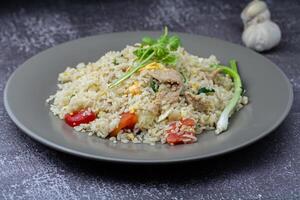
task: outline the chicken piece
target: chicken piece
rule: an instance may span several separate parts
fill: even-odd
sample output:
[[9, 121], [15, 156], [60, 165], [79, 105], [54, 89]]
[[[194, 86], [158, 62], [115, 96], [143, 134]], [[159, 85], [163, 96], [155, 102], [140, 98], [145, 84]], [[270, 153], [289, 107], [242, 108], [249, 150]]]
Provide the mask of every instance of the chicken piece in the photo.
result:
[[178, 102], [180, 98], [180, 93], [183, 87], [183, 83], [181, 74], [179, 74], [176, 70], [172, 69], [159, 69], [157, 70], [151, 70], [147, 72], [152, 78], [157, 80], [159, 82], [165, 86], [163, 87], [159, 87], [163, 89], [161, 89], [157, 92], [155, 100], [152, 103], [152, 113], [153, 111], [156, 115], [160, 114], [162, 105], [171, 104]]
[[193, 106], [195, 110], [196, 110], [200, 112], [206, 112], [214, 110], [214, 105], [210, 102], [206, 100], [202, 97], [198, 95], [195, 95], [189, 92], [185, 92], [184, 94], [187, 102]]
[[150, 76], [151, 76], [155, 79], [162, 83], [170, 83], [171, 85], [175, 84], [179, 86], [180, 90], [183, 85], [182, 77], [180, 73], [173, 69], [164, 69], [160, 70], [152, 70], [148, 72]]
[[156, 98], [155, 101], [162, 105], [163, 104], [172, 104], [179, 101], [180, 95], [180, 90], [176, 90], [178, 91], [162, 91], [158, 93]]
[[160, 108], [161, 110], [160, 106], [159, 101], [158, 103], [155, 99], [154, 101], [150, 103], [147, 105], [145, 105], [145, 110], [147, 110], [152, 113], [156, 116], [158, 116], [160, 113]]
[[161, 91], [159, 91], [155, 100], [155, 102], [161, 105], [167, 103], [171, 104], [178, 101], [179, 99], [180, 91], [182, 90], [183, 84], [182, 77], [176, 70], [172, 69], [164, 69], [160, 70], [152, 70], [148, 72], [150, 76], [159, 81], [161, 83], [168, 84], [172, 85], [169, 91], [165, 90]]

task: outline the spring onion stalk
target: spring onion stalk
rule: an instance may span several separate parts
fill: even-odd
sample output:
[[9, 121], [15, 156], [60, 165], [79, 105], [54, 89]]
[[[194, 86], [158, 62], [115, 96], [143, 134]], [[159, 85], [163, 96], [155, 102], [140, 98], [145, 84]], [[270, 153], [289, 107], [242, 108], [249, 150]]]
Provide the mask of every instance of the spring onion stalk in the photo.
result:
[[232, 69], [236, 72], [238, 73], [237, 67], [237, 63], [236, 60], [233, 59], [229, 61], [229, 64]]
[[242, 90], [242, 83], [239, 75], [237, 69], [236, 61], [232, 60], [230, 63], [230, 68], [225, 66], [218, 67], [217, 70], [226, 74], [227, 74], [232, 77], [232, 78], [234, 82], [234, 93], [232, 98], [226, 106], [222, 113], [221, 114], [219, 119], [217, 123], [216, 132], [218, 134], [228, 129], [228, 123], [230, 115], [232, 114], [238, 103], [241, 96]]

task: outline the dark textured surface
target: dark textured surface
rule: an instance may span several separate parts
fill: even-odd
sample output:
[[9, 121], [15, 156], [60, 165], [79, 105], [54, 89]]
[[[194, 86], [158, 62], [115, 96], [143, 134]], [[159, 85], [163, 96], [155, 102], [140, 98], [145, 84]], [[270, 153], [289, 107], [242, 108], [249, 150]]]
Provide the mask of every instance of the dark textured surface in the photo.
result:
[[0, 199], [74, 199], [78, 198], [87, 199], [158, 199], [300, 199], [300, 193], [300, 107], [298, 103], [300, 98], [300, 60], [299, 56], [300, 28], [300, 2], [296, 0], [292, 1], [267, 1], [271, 8], [273, 19], [279, 24], [283, 31], [283, 37], [280, 45], [275, 49], [264, 54], [281, 68], [287, 75], [294, 87], [295, 100], [291, 111], [287, 118], [279, 128], [267, 137], [252, 145], [237, 152], [213, 159], [185, 164], [158, 166], [132, 166], [91, 161], [78, 158], [52, 150], [34, 141], [20, 131], [9, 118], [3, 107], [3, 89], [8, 78], [17, 66], [40, 51], [60, 43], [85, 36], [110, 32], [132, 30], [158, 30], [164, 25], [168, 25], [171, 30], [206, 35], [219, 38], [236, 43], [241, 43], [241, 35], [242, 27], [239, 15], [246, 2], [242, 1], [179, 1], [119, 1], [115, 0], [99, 1], [80, 1], [39, 1], [28, 3], [17, 1], [0, 7], [0, 15], [0, 149]]

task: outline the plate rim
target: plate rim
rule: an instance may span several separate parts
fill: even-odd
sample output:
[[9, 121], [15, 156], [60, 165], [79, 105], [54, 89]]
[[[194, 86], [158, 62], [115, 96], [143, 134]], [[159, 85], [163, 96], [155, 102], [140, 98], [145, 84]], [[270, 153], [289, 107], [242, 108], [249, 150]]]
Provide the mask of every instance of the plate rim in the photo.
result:
[[[98, 160], [102, 161], [122, 163], [143, 164], [154, 164], [175, 163], [199, 160], [210, 158], [223, 155], [240, 149], [248, 146], [263, 138], [274, 131], [278, 127], [281, 125], [288, 115], [292, 107], [294, 98], [293, 87], [290, 81], [284, 72], [274, 63], [269, 59], [262, 55], [249, 49], [253, 53], [257, 56], [262, 56], [274, 65], [274, 69], [278, 71], [285, 81], [288, 88], [288, 101], [285, 109], [282, 115], [278, 118], [276, 122], [266, 130], [264, 131], [258, 136], [244, 142], [238, 145], [215, 152], [199, 156], [191, 156], [184, 158], [160, 159], [151, 160], [143, 159], [131, 159], [111, 157], [96, 155], [91, 154], [82, 152], [78, 150], [59, 145], [44, 138], [39, 135], [22, 124], [12, 111], [8, 101], [8, 89], [12, 82], [14, 77], [20, 69], [24, 67], [27, 61], [34, 58], [47, 51], [55, 47], [67, 44], [76, 41], [81, 40], [88, 39], [105, 35], [119, 34], [138, 33], [143, 33], [147, 34], [154, 33], [159, 33], [159, 31], [126, 31], [122, 32], [116, 32], [100, 34], [78, 38], [76, 39], [61, 43], [43, 50], [34, 55], [18, 66], [10, 76], [5, 85], [3, 94], [4, 104], [5, 109], [11, 119], [15, 124], [23, 132], [30, 137], [36, 141], [39, 142], [48, 147], [64, 153], [67, 153], [71, 155], [94, 160]], [[238, 44], [228, 41], [223, 40], [218, 38], [195, 34], [191, 33], [179, 32], [171, 32], [177, 34], [181, 34], [200, 37], [208, 39], [212, 39], [232, 45], [240, 47], [247, 48]]]

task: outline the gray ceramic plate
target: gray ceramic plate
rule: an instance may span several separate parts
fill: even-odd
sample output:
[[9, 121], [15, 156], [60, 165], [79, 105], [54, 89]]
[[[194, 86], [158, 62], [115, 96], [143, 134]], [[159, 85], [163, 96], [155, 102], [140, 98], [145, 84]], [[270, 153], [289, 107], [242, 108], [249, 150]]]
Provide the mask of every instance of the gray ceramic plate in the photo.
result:
[[243, 47], [216, 39], [188, 34], [178, 34], [181, 38], [184, 47], [191, 53], [205, 57], [213, 54], [224, 63], [233, 58], [238, 59], [241, 76], [247, 90], [247, 94], [250, 98], [250, 104], [231, 118], [229, 130], [218, 136], [212, 133], [206, 133], [199, 136], [197, 143], [186, 145], [171, 146], [167, 145], [160, 145], [152, 146], [144, 144], [114, 144], [106, 140], [95, 137], [90, 137], [85, 134], [75, 132], [61, 120], [53, 116], [45, 102], [49, 95], [55, 93], [58, 74], [64, 70], [66, 66], [74, 66], [80, 62], [95, 61], [109, 50], [120, 50], [128, 44], [132, 44], [139, 41], [142, 36], [148, 35], [157, 36], [158, 32], [125, 32], [93, 36], [65, 43], [49, 49], [31, 58], [16, 70], [10, 78], [5, 88], [4, 99], [6, 109], [13, 121], [29, 136], [46, 145], [61, 151], [84, 157], [102, 160], [138, 163], [161, 163], [183, 161], [206, 158], [232, 151], [256, 141], [274, 130], [286, 117], [291, 107], [293, 98], [292, 88], [288, 80], [279, 68], [263, 56]]

